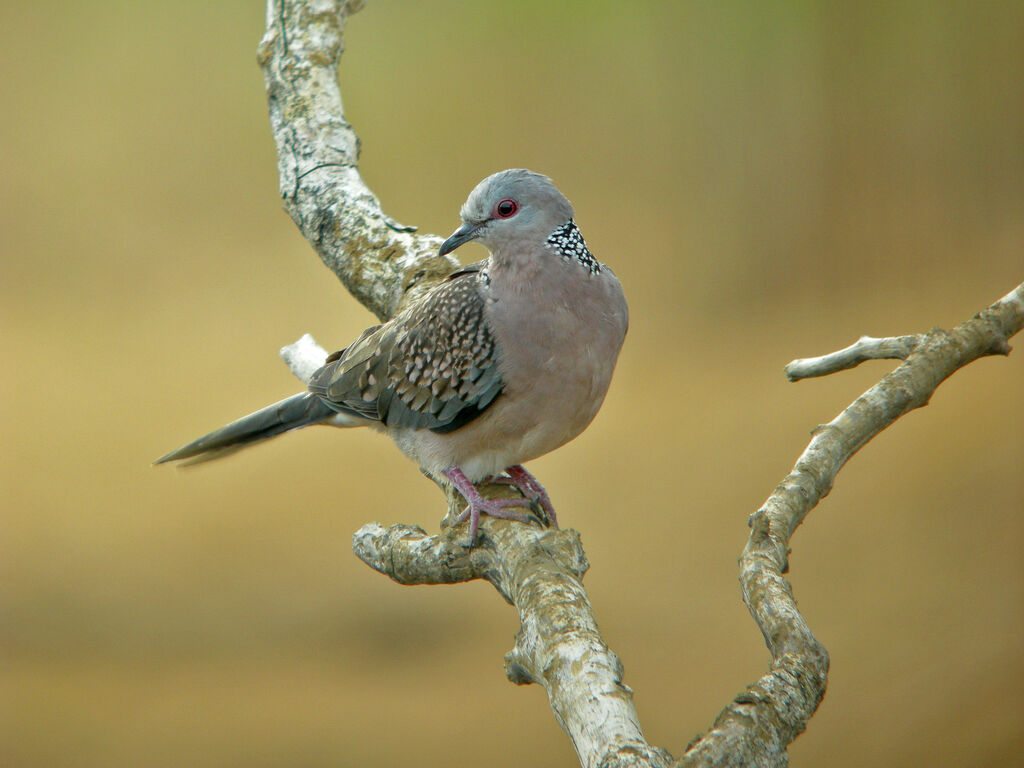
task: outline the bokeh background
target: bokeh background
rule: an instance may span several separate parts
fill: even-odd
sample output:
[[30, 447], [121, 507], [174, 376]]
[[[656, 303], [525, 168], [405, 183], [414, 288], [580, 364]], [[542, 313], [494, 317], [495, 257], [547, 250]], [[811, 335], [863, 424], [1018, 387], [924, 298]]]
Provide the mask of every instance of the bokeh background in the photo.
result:
[[[349, 553], [350, 534], [369, 519], [437, 527], [443, 498], [383, 437], [313, 429], [193, 472], [149, 467], [167, 449], [297, 389], [275, 351], [309, 330], [328, 348], [342, 346], [373, 320], [322, 266], [281, 209], [256, 48], [265, 17], [259, 3], [5, 2], [0, 9], [2, 183], [0, 187], [0, 507], [0, 765], [21, 767], [98, 766], [574, 765], [575, 758], [538, 687], [516, 689], [501, 674], [518, 622], [488, 585], [404, 589], [369, 571]], [[581, 531], [592, 566], [586, 582], [606, 639], [623, 660], [648, 739], [677, 753], [766, 668], [767, 652], [739, 597], [736, 561], [747, 535], [746, 520], [789, 469], [817, 424], [827, 421], [893, 365], [883, 361], [822, 380], [786, 384], [781, 368], [789, 359], [837, 350], [863, 333], [883, 336], [958, 324], [1024, 280], [1024, 4], [927, 1], [878, 4], [717, 2], [373, 2], [350, 22], [342, 78], [347, 114], [363, 141], [362, 173], [394, 218], [446, 236], [469, 189], [491, 171], [521, 165], [549, 173], [573, 201], [590, 247], [619, 273], [631, 302], [632, 326], [607, 403], [591, 429], [575, 443], [534, 463], [567, 524]], [[828, 696], [791, 751], [794, 766], [1002, 766], [1018, 763], [1024, 746], [1024, 563], [1024, 360], [1019, 352], [959, 371], [932, 400], [857, 454], [793, 540], [792, 579], [801, 608], [833, 658]]]

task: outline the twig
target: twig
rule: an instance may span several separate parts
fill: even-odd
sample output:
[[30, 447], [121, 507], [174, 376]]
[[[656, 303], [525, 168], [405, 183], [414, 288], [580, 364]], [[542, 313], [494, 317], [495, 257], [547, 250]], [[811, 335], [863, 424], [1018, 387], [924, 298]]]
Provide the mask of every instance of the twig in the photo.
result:
[[866, 360], [875, 359], [905, 359], [924, 339], [924, 335], [907, 335], [895, 337], [875, 338], [863, 335], [858, 341], [846, 348], [823, 356], [793, 360], [785, 366], [784, 371], [789, 381], [794, 382], [805, 378], [816, 377], [855, 367]]
[[311, 335], [307, 333], [291, 344], [280, 349], [279, 355], [288, 366], [292, 373], [304, 383], [308, 384], [313, 374], [323, 365], [329, 353], [319, 345]]

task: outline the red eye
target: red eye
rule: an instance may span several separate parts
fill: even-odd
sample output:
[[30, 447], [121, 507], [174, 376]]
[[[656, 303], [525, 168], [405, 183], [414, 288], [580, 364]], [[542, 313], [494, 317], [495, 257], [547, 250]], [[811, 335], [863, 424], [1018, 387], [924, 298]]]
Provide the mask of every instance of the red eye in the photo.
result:
[[503, 199], [495, 206], [493, 215], [499, 218], [509, 218], [517, 212], [519, 207], [516, 201], [512, 199]]

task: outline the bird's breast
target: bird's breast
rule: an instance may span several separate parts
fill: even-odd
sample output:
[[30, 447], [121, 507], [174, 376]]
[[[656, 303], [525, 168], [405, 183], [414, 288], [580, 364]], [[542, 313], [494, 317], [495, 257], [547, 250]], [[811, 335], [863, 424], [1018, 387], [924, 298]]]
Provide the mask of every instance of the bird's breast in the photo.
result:
[[393, 435], [401, 448], [434, 476], [456, 464], [472, 482], [548, 453], [579, 435], [593, 419], [605, 397], [626, 331], [627, 311], [621, 288], [609, 270], [590, 276], [580, 270], [552, 282], [548, 273], [540, 280], [507, 279], [500, 269], [491, 273], [486, 292], [485, 320], [495, 341], [503, 387], [501, 393], [480, 417], [453, 431], [439, 435], [428, 430], [397, 430]]
[[578, 435], [595, 416], [608, 389], [626, 330], [628, 319], [625, 300], [619, 282], [607, 269], [594, 276], [576, 265], [566, 265], [567, 275], [553, 276], [545, 274], [542, 278], [523, 282], [515, 289], [503, 290], [499, 278], [493, 278], [497, 299], [488, 305], [489, 320], [500, 354], [500, 368], [504, 384], [502, 397], [526, 406], [519, 410], [533, 420], [533, 424], [519, 426], [537, 433], [538, 447], [547, 452]]

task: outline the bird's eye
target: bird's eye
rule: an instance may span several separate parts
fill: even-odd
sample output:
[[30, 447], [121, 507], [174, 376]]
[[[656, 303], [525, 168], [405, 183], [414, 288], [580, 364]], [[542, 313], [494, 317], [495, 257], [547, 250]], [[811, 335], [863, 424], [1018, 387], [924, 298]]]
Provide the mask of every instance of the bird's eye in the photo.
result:
[[516, 201], [511, 199], [503, 199], [494, 207], [494, 215], [500, 218], [509, 218], [517, 212], [519, 207]]

